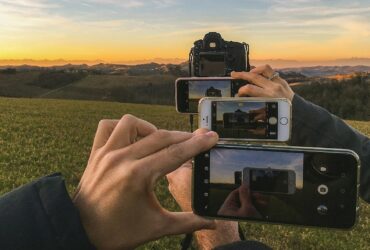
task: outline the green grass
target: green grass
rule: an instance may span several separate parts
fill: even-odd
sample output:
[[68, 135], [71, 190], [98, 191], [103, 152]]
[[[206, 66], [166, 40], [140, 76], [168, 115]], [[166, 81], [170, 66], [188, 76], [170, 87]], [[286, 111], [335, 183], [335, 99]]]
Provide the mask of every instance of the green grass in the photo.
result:
[[[60, 172], [65, 176], [69, 192], [73, 193], [78, 183], [86, 164], [98, 121], [105, 118], [114, 118], [119, 119], [123, 114], [130, 113], [153, 123], [161, 129], [188, 130], [188, 118], [176, 113], [174, 107], [147, 105], [139, 105], [103, 102], [52, 100], [0, 98], [0, 194], [5, 193], [19, 186], [42, 176], [55, 172]], [[261, 241], [277, 249], [368, 249], [370, 245], [370, 206], [362, 202], [359, 224], [351, 231], [341, 231], [284, 226], [247, 223], [242, 224], [247, 238]], [[179, 249], [179, 243], [183, 236], [172, 236], [147, 244], [140, 249]], [[156, 191], [161, 203], [167, 208], [173, 210], [179, 209], [166, 189], [168, 183], [164, 180], [159, 183]], [[370, 135], [370, 122], [348, 122], [365, 134]]]

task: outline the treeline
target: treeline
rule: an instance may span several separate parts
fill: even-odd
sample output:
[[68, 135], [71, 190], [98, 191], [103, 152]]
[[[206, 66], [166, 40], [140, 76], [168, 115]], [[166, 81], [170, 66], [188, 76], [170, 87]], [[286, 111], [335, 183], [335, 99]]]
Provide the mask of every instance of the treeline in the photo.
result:
[[56, 89], [65, 86], [82, 79], [88, 75], [87, 73], [79, 72], [70, 72], [56, 71], [58, 72], [51, 71], [47, 71], [45, 72], [41, 72], [36, 80], [35, 80], [28, 84], [31, 85], [43, 88], [50, 89]]
[[364, 77], [360, 75], [357, 75], [352, 78], [345, 80], [338, 80], [334, 79], [330, 80], [325, 80], [325, 83], [315, 82], [305, 85], [300, 85], [293, 87], [294, 91], [306, 99], [314, 103], [323, 107], [332, 113], [344, 119], [355, 120], [370, 120], [370, 79]]

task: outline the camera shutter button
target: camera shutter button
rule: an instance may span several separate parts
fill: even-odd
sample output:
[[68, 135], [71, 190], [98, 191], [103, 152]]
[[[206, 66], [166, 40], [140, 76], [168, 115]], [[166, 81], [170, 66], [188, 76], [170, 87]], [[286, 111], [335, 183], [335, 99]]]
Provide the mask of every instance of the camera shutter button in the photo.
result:
[[277, 123], [277, 118], [275, 117], [270, 117], [269, 120], [269, 124], [272, 125], [276, 125]]

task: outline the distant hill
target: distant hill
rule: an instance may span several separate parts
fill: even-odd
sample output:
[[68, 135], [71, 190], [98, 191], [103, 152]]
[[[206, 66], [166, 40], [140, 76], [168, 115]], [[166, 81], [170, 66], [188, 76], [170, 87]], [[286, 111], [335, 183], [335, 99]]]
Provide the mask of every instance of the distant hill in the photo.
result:
[[[139, 76], [142, 75], [164, 75], [166, 74], [178, 76], [188, 76], [188, 62], [184, 62], [179, 64], [168, 64], [150, 63], [134, 65], [118, 64], [109, 64], [101, 63], [93, 65], [83, 64], [69, 64], [46, 67], [29, 65], [9, 66], [0, 66], [0, 72], [10, 68], [20, 72], [29, 71], [54, 71], [77, 72], [96, 74], [119, 75]], [[301, 80], [307, 77], [323, 77], [339, 75], [339, 74], [344, 75], [352, 74], [360, 72], [370, 72], [370, 66], [360, 65], [355, 66], [323, 66], [301, 67], [282, 68], [277, 70], [286, 77]], [[290, 82], [294, 82], [296, 80], [290, 80]]]
[[96, 74], [113, 75], [126, 75], [130, 76], [153, 75], [164, 75], [166, 74], [180, 76], [188, 76], [188, 68], [183, 64], [165, 64], [151, 63], [134, 65], [116, 64], [108, 64], [100, 63], [95, 65], [79, 64], [69, 64], [53, 66], [46, 67], [40, 66], [27, 65], [11, 66], [0, 66], [0, 72], [6, 73], [6, 70], [13, 69], [19, 72], [38, 71], [61, 71], [69, 73], [75, 72]]
[[[77, 65], [69, 64], [50, 67], [43, 67], [24, 65], [0, 68], [0, 96], [13, 97], [47, 98], [62, 99], [97, 100], [132, 103], [174, 105], [175, 100], [174, 96], [175, 92], [174, 84], [177, 77], [188, 76], [188, 70], [187, 63], [177, 64], [164, 64], [152, 63], [136, 65], [107, 64], [101, 63], [94, 65], [81, 64]], [[370, 66], [317, 66], [315, 67], [291, 68], [280, 69], [279, 72], [282, 77], [292, 84], [297, 92], [310, 100], [347, 119], [360, 119], [369, 120], [366, 110], [369, 104], [370, 88], [370, 74], [357, 74], [357, 72], [370, 72]], [[352, 99], [356, 95], [356, 102]]]
[[293, 72], [301, 74], [307, 77], [321, 77], [332, 76], [342, 74], [350, 74], [362, 72], [370, 72], [370, 66], [367, 66], [359, 65], [357, 66], [317, 66], [311, 67], [291, 68], [287, 68], [279, 69], [280, 72], [287, 73]]
[[285, 68], [299, 68], [303, 67], [326, 66], [354, 66], [361, 65], [370, 66], [370, 58], [346, 58], [331, 60], [322, 60], [318, 61], [318, 60], [305, 61], [295, 60], [277, 59], [255, 60], [251, 57], [251, 64], [254, 65], [260, 65], [269, 64], [276, 68], [280, 69]]

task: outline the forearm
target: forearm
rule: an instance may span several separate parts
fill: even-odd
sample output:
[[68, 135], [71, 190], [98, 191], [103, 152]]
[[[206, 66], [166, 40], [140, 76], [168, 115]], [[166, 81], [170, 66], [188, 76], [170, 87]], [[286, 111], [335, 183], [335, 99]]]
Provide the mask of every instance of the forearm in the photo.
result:
[[361, 161], [360, 194], [365, 201], [370, 202], [370, 139], [353, 128], [337, 117], [331, 114], [326, 110], [303, 99], [302, 97], [295, 95], [293, 99], [293, 110], [292, 133], [290, 144], [296, 146], [320, 147], [335, 148], [343, 148], [355, 151], [359, 156]]

